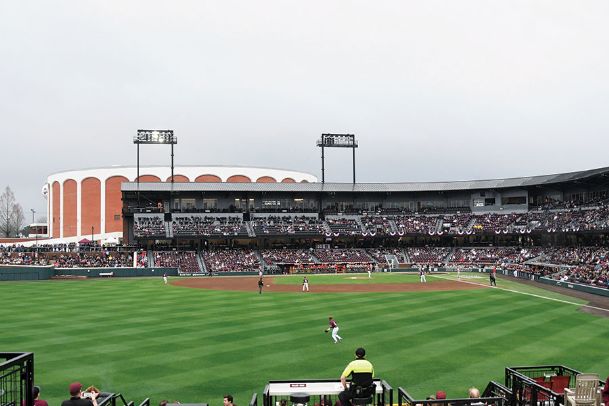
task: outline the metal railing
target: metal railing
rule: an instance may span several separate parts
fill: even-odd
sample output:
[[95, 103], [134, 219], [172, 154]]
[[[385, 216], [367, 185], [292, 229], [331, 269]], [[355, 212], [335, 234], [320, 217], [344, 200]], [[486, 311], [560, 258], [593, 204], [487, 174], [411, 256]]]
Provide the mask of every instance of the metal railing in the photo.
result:
[[33, 405], [33, 391], [32, 393], [34, 378], [34, 357], [33, 353], [0, 353], [0, 405], [18, 406], [25, 405]]
[[415, 399], [405, 390], [401, 387], [398, 387], [398, 405], [401, 406], [505, 406], [509, 405], [509, 400], [501, 396], [495, 397], [467, 398], [447, 399], [429, 399], [419, 400]]

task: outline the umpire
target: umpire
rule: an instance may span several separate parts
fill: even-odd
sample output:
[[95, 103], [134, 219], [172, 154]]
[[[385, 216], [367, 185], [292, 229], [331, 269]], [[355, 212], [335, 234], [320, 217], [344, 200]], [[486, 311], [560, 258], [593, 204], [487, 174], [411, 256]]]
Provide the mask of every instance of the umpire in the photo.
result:
[[[373, 383], [374, 371], [374, 367], [369, 361], [365, 359], [365, 349], [360, 347], [356, 349], [355, 353], [356, 359], [348, 364], [341, 375], [340, 380], [344, 389], [338, 396], [342, 406], [352, 406], [351, 400], [355, 397], [360, 398], [366, 398], [374, 395], [375, 391], [375, 384]], [[351, 385], [347, 386], [346, 378], [351, 376]]]

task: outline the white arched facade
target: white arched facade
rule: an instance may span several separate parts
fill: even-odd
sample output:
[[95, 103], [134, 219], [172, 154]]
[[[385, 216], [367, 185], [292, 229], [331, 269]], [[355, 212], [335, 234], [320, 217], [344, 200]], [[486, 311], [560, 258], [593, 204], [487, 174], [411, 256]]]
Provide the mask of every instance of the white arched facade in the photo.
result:
[[[137, 168], [133, 166], [115, 166], [111, 167], [58, 172], [49, 176], [42, 192], [48, 198], [47, 211], [49, 237], [55, 240], [76, 241], [85, 237], [90, 239], [92, 234], [95, 240], [104, 239], [111, 237], [122, 237], [122, 206], [120, 188], [121, 182], [135, 182], [137, 178]], [[272, 168], [229, 166], [175, 166], [174, 171], [174, 182], [257, 182], [261, 183], [278, 182], [318, 182], [317, 177], [308, 173]], [[171, 168], [164, 166], [144, 166], [139, 168], [140, 182], [166, 182], [171, 180]]]

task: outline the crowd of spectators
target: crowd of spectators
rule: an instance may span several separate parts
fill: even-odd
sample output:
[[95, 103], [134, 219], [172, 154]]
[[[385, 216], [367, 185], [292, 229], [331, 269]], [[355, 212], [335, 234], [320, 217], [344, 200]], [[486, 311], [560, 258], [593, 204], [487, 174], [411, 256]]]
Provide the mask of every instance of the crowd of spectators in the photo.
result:
[[418, 264], [443, 264], [446, 262], [447, 258], [451, 251], [451, 248], [443, 247], [410, 247], [407, 251], [411, 263]]
[[400, 264], [406, 263], [408, 262], [405, 254], [403, 250], [399, 248], [371, 248], [366, 250], [369, 255], [378, 263], [384, 265], [388, 263], [387, 257], [394, 256]]
[[334, 235], [350, 236], [361, 235], [363, 231], [359, 224], [355, 218], [330, 218], [325, 220], [326, 221], [331, 231]]
[[261, 250], [260, 253], [266, 265], [287, 264], [309, 264], [318, 262], [311, 249], [273, 249], [271, 250]]
[[361, 221], [366, 234], [371, 235], [389, 235], [395, 232], [391, 224], [391, 220], [387, 216], [375, 215], [370, 216], [366, 215], [361, 217]]
[[373, 259], [362, 249], [314, 249], [314, 255], [323, 263], [372, 263]]
[[158, 267], [167, 267], [178, 268], [179, 272], [193, 274], [202, 272], [197, 260], [197, 254], [193, 251], [156, 251], [153, 256], [154, 260], [154, 265]]
[[137, 216], [137, 214], [134, 218], [134, 235], [138, 237], [166, 236], [164, 221], [162, 216]]
[[172, 223], [173, 232], [174, 236], [232, 236], [247, 235], [247, 229], [241, 218], [237, 216], [217, 217], [196, 215], [186, 216], [182, 215], [178, 216], [176, 215]]
[[261, 267], [261, 263], [255, 251], [247, 249], [223, 249], [221, 250], [211, 250], [202, 252], [202, 257], [208, 272], [212, 273], [223, 272], [239, 272], [258, 271]]
[[[133, 267], [133, 254], [128, 252], [123, 252], [105, 250], [96, 252], [60, 253], [49, 256], [49, 260], [55, 267], [62, 268], [92, 268], [109, 267], [113, 268], [128, 267]], [[41, 253], [42, 257], [45, 254]]]
[[427, 234], [434, 233], [437, 231], [439, 216], [397, 216], [394, 220], [400, 234]]
[[284, 234], [289, 235], [319, 235], [324, 233], [324, 223], [317, 218], [304, 216], [300, 217], [282, 216], [271, 216], [263, 218], [256, 218], [251, 221], [254, 231], [257, 236], [272, 235], [280, 235]]

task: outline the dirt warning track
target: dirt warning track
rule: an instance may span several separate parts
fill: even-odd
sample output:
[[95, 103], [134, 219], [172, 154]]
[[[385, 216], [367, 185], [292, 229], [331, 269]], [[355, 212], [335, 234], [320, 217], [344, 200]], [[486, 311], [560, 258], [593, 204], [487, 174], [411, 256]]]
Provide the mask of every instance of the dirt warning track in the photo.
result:
[[[410, 292], [433, 291], [444, 291], [463, 290], [484, 289], [486, 287], [452, 281], [439, 281], [431, 283], [403, 283], [381, 284], [372, 283], [368, 284], [342, 284], [314, 285], [310, 284], [310, 293], [367, 292]], [[172, 285], [192, 288], [216, 290], [247, 291], [257, 292], [258, 288], [258, 276], [244, 276], [242, 277], [209, 277], [189, 278], [174, 280], [170, 282]], [[274, 277], [264, 277], [264, 292], [301, 292], [302, 285], [275, 284]]]

